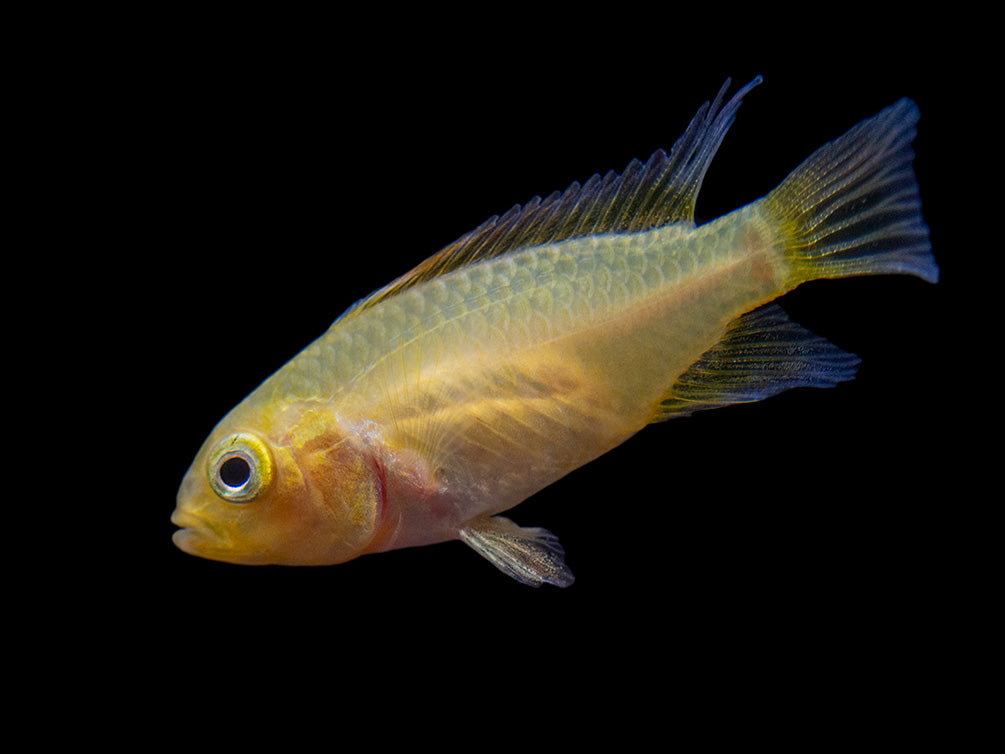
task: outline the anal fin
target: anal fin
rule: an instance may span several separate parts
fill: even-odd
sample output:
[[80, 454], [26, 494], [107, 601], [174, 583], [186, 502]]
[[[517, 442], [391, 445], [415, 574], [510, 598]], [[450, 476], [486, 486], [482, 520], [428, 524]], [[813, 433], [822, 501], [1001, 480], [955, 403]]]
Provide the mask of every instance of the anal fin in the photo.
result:
[[854, 378], [859, 359], [793, 322], [777, 303], [769, 303], [738, 318], [730, 324], [723, 339], [704, 354], [684, 372], [658, 405], [653, 422], [736, 403], [757, 401], [795, 387], [829, 387]]
[[564, 560], [564, 551], [554, 534], [542, 528], [522, 528], [503, 516], [477, 518], [460, 530], [460, 539], [506, 574], [520, 582], [535, 587], [548, 583], [561, 587], [567, 587], [573, 583], [574, 577]]

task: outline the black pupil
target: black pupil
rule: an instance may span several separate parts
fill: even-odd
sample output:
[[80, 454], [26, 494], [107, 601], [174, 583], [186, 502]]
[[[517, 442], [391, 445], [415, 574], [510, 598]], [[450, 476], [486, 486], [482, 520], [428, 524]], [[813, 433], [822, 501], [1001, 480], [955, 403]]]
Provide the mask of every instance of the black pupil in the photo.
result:
[[224, 461], [219, 470], [219, 475], [222, 482], [229, 487], [239, 488], [247, 482], [251, 474], [251, 469], [247, 461], [241, 457], [235, 456]]

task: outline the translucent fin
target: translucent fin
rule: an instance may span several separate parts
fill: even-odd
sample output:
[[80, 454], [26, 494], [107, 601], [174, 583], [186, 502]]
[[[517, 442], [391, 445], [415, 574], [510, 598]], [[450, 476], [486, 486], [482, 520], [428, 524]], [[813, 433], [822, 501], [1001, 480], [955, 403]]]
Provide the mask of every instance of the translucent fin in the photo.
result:
[[796, 387], [829, 387], [854, 378], [859, 359], [792, 322], [777, 304], [771, 303], [754, 310], [731, 323], [723, 340], [710, 349], [681, 376], [661, 403], [652, 422], [736, 403], [757, 401]]
[[477, 519], [459, 531], [463, 541], [505, 573], [522, 583], [537, 587], [545, 582], [566, 588], [573, 583], [574, 577], [564, 561], [564, 552], [556, 537], [550, 532], [541, 528], [521, 528], [507, 518], [497, 516]]
[[636, 232], [675, 222], [693, 222], [696, 197], [709, 164], [733, 121], [743, 97], [762, 80], [759, 75], [724, 103], [730, 80], [726, 81], [713, 102], [703, 104], [669, 154], [660, 149], [645, 163], [634, 159], [620, 176], [612, 171], [603, 176], [595, 175], [584, 184], [574, 183], [563, 192], [555, 192], [543, 199], [535, 197], [522, 207], [517, 204], [501, 217], [495, 216], [428, 259], [403, 276], [356, 303], [339, 318], [344, 319], [402, 291], [455, 269], [516, 250], [572, 238], [611, 232]]
[[915, 275], [933, 283], [938, 280], [938, 269], [931, 251], [927, 228], [922, 219], [919, 192], [912, 166], [913, 152], [911, 146], [920, 112], [910, 99], [904, 99], [859, 124], [838, 139], [820, 148], [761, 202], [782, 225], [792, 266], [791, 287], [812, 279], [867, 274], [899, 273]]

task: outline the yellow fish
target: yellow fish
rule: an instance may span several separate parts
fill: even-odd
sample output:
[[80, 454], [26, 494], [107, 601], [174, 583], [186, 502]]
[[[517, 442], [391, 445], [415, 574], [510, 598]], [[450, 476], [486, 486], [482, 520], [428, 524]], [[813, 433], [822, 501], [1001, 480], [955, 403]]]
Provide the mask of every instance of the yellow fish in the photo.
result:
[[904, 98], [817, 151], [767, 196], [704, 225], [694, 224], [695, 197], [711, 160], [757, 77], [727, 100], [728, 80], [712, 103], [703, 104], [669, 154], [659, 150], [645, 163], [633, 161], [621, 175], [607, 173], [494, 217], [403, 276], [350, 307], [327, 331], [235, 407], [211, 432], [181, 483], [173, 519], [177, 547], [196, 556], [244, 564], [334, 564], [376, 552], [460, 539], [519, 582], [565, 586], [574, 582], [557, 539], [543, 528], [522, 528], [500, 514], [654, 422], [739, 402], [756, 401], [796, 386], [828, 387], [854, 376], [858, 359], [793, 323], [773, 300], [807, 280], [867, 274], [904, 273], [936, 283], [937, 276], [912, 165], [917, 106]]

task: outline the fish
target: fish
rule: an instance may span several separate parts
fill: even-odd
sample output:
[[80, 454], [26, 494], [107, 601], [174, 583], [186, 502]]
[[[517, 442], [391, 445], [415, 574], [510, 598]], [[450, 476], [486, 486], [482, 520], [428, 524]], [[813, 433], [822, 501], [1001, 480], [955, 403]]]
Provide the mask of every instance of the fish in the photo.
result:
[[334, 565], [373, 553], [460, 540], [506, 574], [524, 584], [567, 587], [575, 581], [558, 538], [545, 528], [519, 525], [504, 514], [545, 487], [625, 442], [650, 424], [735, 404], [762, 400], [796, 387], [831, 388], [854, 377], [860, 360], [791, 320], [777, 299], [808, 280], [903, 273], [935, 284], [939, 278], [913, 165], [919, 108], [905, 97], [820, 148], [762, 198], [708, 222], [695, 222], [695, 201], [710, 162], [736, 118], [741, 102], [763, 79], [758, 76], [730, 96], [731, 80], [700, 107], [672, 148], [542, 198], [537, 197], [489, 220], [346, 310], [326, 332], [273, 374], [224, 417], [205, 440], [181, 482], [174, 512], [174, 544], [190, 555], [238, 564]]

